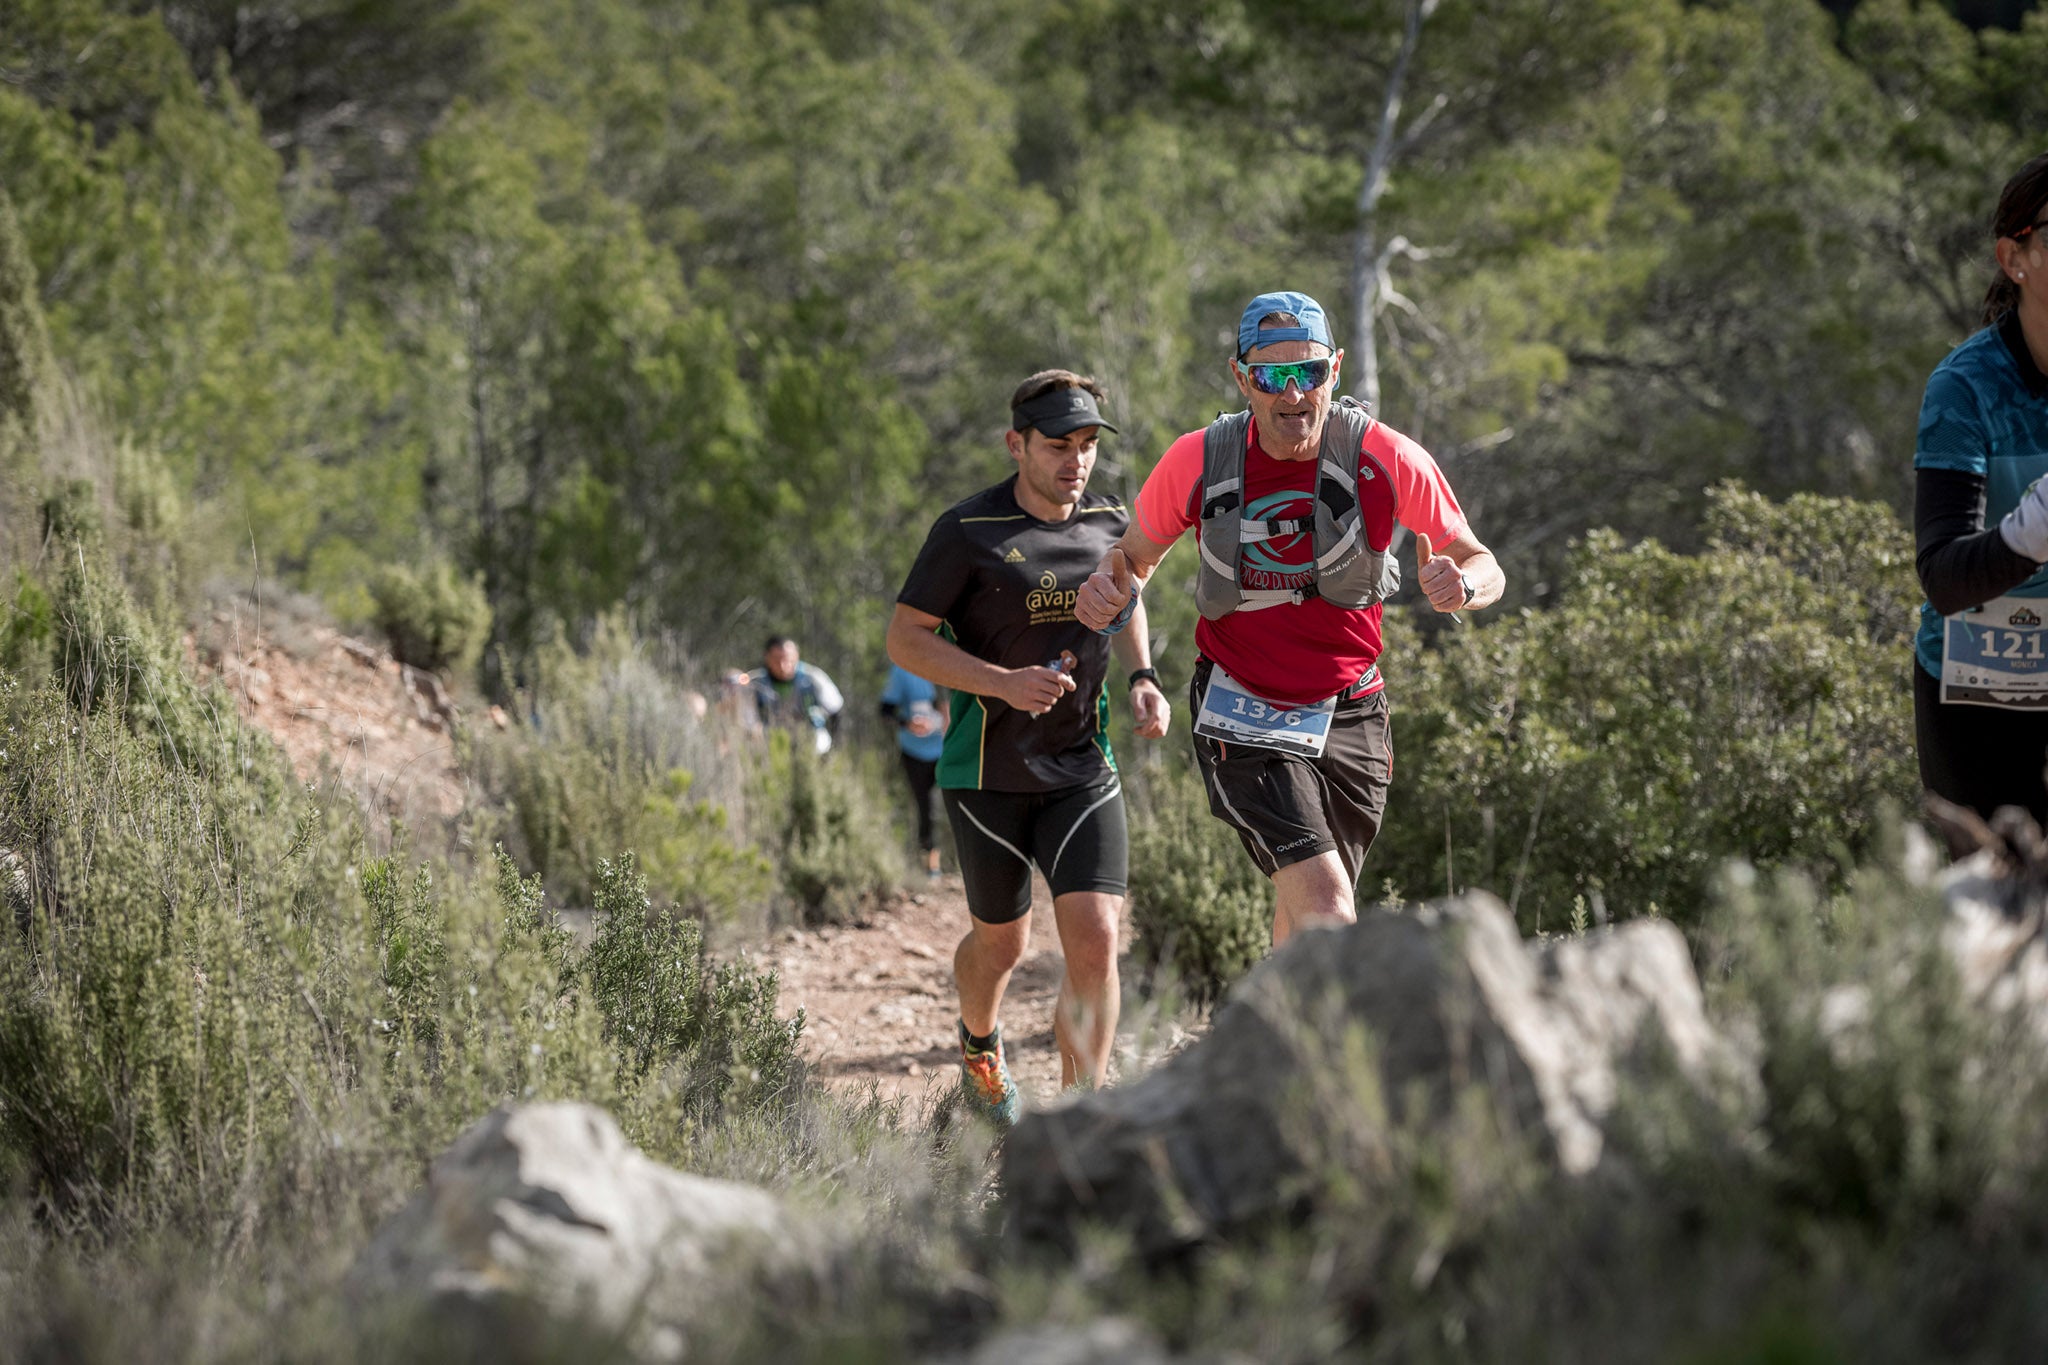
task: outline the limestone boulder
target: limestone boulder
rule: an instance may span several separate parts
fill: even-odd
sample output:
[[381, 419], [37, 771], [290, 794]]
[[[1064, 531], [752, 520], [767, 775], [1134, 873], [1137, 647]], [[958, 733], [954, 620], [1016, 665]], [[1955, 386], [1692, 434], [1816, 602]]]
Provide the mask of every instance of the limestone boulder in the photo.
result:
[[470, 1126], [432, 1166], [425, 1188], [378, 1230], [351, 1270], [351, 1289], [359, 1300], [392, 1312], [421, 1311], [440, 1324], [455, 1322], [476, 1341], [566, 1327], [597, 1333], [647, 1359], [683, 1359], [706, 1316], [783, 1286], [816, 1279], [821, 1249], [774, 1196], [750, 1186], [685, 1174], [656, 1163], [632, 1146], [608, 1114], [591, 1105], [562, 1102], [503, 1107]]
[[[1633, 1065], [1667, 1057], [1700, 1086], [1735, 1094], [1755, 1086], [1741, 1054], [1710, 1026], [1683, 936], [1669, 923], [1642, 920], [1543, 945], [1525, 944], [1499, 900], [1478, 892], [1408, 912], [1370, 911], [1356, 925], [1300, 935], [1245, 977], [1219, 1012], [1208, 1035], [1138, 1081], [1028, 1114], [1004, 1143], [1003, 1172], [1012, 1230], [1025, 1240], [1066, 1241], [1077, 1221], [1100, 1220], [1127, 1227], [1156, 1255], [1313, 1205], [1320, 1154], [1317, 1105], [1329, 1103], [1332, 1085], [1374, 1092], [1352, 1096], [1342, 1120], [1429, 1129], [1476, 1089], [1490, 1101], [1504, 1131], [1524, 1138], [1565, 1174], [1585, 1174], [1603, 1158], [1603, 1125]], [[1346, 1056], [1367, 1056], [1369, 1075], [1348, 1077]], [[1360, 1034], [1368, 1044], [1362, 1054], [1344, 1040]]]

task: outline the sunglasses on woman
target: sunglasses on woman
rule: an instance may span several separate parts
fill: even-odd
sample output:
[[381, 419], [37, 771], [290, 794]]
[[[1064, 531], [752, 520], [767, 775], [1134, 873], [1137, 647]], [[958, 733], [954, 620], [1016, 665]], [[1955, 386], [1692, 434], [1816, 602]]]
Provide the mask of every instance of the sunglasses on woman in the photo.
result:
[[1333, 359], [1326, 357], [1297, 362], [1269, 363], [1236, 362], [1255, 387], [1263, 393], [1277, 395], [1283, 393], [1291, 382], [1302, 393], [1312, 392], [1328, 382], [1334, 366]]

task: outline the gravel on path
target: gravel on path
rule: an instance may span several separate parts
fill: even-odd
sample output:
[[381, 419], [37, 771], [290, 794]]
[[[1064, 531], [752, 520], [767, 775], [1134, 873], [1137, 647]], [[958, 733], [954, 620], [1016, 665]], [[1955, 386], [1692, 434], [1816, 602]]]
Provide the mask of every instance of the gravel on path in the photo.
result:
[[[970, 920], [958, 876], [949, 876], [937, 886], [902, 897], [858, 924], [783, 930], [756, 953], [781, 975], [780, 1010], [786, 1018], [802, 1007], [807, 1016], [804, 1048], [818, 1076], [836, 1088], [857, 1088], [873, 1082], [884, 1096], [921, 1097], [929, 1087], [956, 1084], [958, 1003], [953, 980], [952, 955]], [[1052, 920], [1049, 892], [1036, 885], [1030, 949], [1013, 976], [1001, 1010], [1006, 1055], [1029, 1101], [1045, 1102], [1059, 1094], [1060, 1066], [1052, 1031], [1053, 1006], [1064, 966]]]

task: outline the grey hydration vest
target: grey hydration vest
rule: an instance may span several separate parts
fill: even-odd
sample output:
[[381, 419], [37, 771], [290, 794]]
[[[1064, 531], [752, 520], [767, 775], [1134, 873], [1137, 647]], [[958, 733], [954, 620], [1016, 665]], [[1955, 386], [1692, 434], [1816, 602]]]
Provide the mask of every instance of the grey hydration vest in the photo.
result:
[[[1361, 470], [1358, 454], [1372, 420], [1364, 404], [1346, 395], [1332, 404], [1321, 439], [1313, 519], [1247, 520], [1244, 515], [1244, 476], [1250, 412], [1222, 415], [1206, 429], [1198, 537], [1200, 568], [1196, 591], [1197, 606], [1204, 618], [1217, 619], [1239, 610], [1256, 610], [1317, 596], [1350, 610], [1370, 607], [1393, 595], [1400, 586], [1400, 568], [1392, 554], [1372, 549], [1365, 538], [1356, 478], [1376, 478], [1370, 466]], [[1300, 589], [1244, 590], [1238, 573], [1242, 545], [1303, 533], [1313, 531], [1314, 583]]]

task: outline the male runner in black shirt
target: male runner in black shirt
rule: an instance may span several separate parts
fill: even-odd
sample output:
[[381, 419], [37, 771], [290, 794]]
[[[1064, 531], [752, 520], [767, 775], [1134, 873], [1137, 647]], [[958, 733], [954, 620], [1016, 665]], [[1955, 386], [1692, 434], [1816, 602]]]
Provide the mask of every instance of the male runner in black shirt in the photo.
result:
[[[1048, 880], [1066, 968], [1054, 1015], [1064, 1085], [1104, 1080], [1118, 1017], [1117, 928], [1126, 881], [1127, 838], [1120, 784], [1107, 733], [1108, 701], [1103, 691], [1113, 642], [1074, 619], [1075, 592], [1126, 528], [1129, 513], [1120, 499], [1085, 492], [1104, 422], [1096, 381], [1060, 369], [1027, 379], [1012, 397], [1012, 428], [1004, 437], [1017, 474], [947, 510], [935, 523], [898, 599], [887, 639], [894, 662], [955, 692], [938, 778], [953, 827], [971, 915], [970, 928], [955, 953], [966, 1095], [976, 1107], [1004, 1126], [1015, 1121], [1020, 1099], [1002, 1054], [997, 1014], [1005, 988], [1029, 941], [1032, 863]], [[1164, 736], [1171, 711], [1150, 664], [1143, 607], [1113, 646], [1128, 679], [1137, 735]]]

